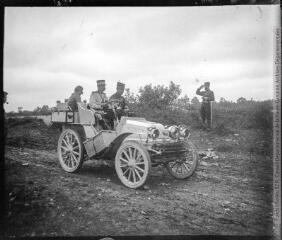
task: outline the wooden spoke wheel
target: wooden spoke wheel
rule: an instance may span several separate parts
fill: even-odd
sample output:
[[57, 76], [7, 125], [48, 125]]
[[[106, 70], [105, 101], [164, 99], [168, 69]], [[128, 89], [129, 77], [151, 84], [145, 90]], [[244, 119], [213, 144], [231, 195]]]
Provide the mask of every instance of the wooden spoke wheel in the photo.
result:
[[115, 169], [118, 176], [122, 183], [126, 186], [130, 188], [137, 188], [142, 186], [146, 181], [149, 175], [150, 170], [151, 166], [151, 162], [150, 157], [148, 152], [144, 146], [134, 141], [126, 141], [121, 145], [116, 154], [115, 161]]
[[58, 141], [58, 150], [57, 148], [59, 162], [62, 168], [67, 172], [74, 172], [78, 171], [81, 167], [83, 162], [84, 150], [81, 138], [78, 133], [74, 130], [71, 129], [67, 129], [62, 132]]
[[191, 176], [195, 171], [197, 167], [198, 163], [198, 155], [195, 146], [189, 141], [185, 143], [187, 151], [182, 159], [177, 159], [174, 161], [169, 162], [165, 165], [169, 173], [174, 177], [178, 179], [185, 179]]

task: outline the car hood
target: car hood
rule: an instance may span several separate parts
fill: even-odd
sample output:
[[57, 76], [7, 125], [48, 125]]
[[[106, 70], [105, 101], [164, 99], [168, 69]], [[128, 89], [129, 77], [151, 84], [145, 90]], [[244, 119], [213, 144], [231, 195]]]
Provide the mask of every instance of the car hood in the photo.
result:
[[139, 134], [148, 134], [148, 129], [151, 128], [156, 128], [160, 130], [161, 133], [165, 129], [163, 125], [159, 123], [151, 122], [144, 119], [133, 119], [127, 118], [129, 119], [125, 119], [120, 127], [120, 133], [129, 132]]

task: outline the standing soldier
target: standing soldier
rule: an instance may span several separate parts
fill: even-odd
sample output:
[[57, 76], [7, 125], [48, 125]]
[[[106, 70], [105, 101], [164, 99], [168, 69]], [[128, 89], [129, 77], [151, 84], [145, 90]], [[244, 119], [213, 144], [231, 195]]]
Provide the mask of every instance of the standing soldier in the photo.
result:
[[115, 94], [114, 94], [110, 97], [110, 101], [116, 102], [117, 103], [117, 107], [116, 109], [118, 117], [118, 119], [122, 118], [120, 117], [126, 114], [125, 113], [129, 110], [124, 97], [122, 95], [124, 92], [125, 86], [126, 85], [120, 82], [117, 82], [117, 90]]
[[[202, 96], [201, 115], [204, 127], [206, 127], [206, 121], [207, 123], [207, 129], [209, 129], [211, 128], [212, 110], [211, 106], [211, 102], [214, 101], [214, 95], [213, 91], [210, 90], [210, 82], [205, 82], [204, 85], [201, 86], [197, 89], [196, 94]], [[204, 91], [201, 91], [202, 88], [204, 88]]]

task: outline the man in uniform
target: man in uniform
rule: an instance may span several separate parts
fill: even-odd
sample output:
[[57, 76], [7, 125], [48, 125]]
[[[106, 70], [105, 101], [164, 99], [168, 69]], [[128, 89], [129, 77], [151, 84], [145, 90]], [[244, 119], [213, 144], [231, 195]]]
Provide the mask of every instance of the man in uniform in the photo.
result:
[[108, 100], [105, 93], [104, 94], [105, 88], [105, 80], [97, 80], [97, 87], [98, 91], [93, 91], [91, 94], [89, 104], [90, 107], [96, 110], [101, 110], [108, 104]]
[[[98, 91], [93, 91], [91, 94], [89, 103], [89, 107], [94, 109], [95, 111], [96, 109], [95, 114], [99, 121], [99, 122], [103, 128], [104, 129], [113, 129], [114, 125], [114, 114], [112, 110], [108, 107], [109, 102], [108, 101], [106, 94], [104, 93], [105, 89], [105, 80], [97, 80], [97, 87]], [[106, 120], [108, 121], [104, 121], [104, 119]]]
[[117, 82], [117, 90], [115, 94], [114, 94], [110, 97], [110, 101], [117, 103], [116, 108], [116, 110], [118, 118], [119, 120], [121, 117], [122, 116], [129, 111], [128, 105], [127, 107], [125, 99], [122, 95], [124, 92], [125, 86], [126, 85], [120, 82]]
[[76, 88], [75, 86], [74, 92], [69, 98], [67, 102], [68, 106], [70, 107], [72, 111], [77, 111], [78, 109], [77, 102], [81, 102], [81, 96], [83, 93], [83, 88], [81, 86], [77, 86]]
[[[202, 120], [205, 128], [206, 126], [206, 121], [207, 123], [207, 129], [210, 129], [211, 127], [211, 121], [212, 115], [211, 102], [214, 101], [214, 95], [213, 91], [210, 90], [210, 82], [205, 82], [204, 85], [201, 86], [197, 89], [196, 94], [202, 96], [201, 115]], [[204, 89], [205, 90], [201, 91], [203, 87]]]

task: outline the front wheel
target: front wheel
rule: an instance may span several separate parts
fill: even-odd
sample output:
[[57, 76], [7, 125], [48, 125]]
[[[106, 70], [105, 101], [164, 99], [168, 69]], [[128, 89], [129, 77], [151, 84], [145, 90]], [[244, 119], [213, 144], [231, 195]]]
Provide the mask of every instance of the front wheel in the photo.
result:
[[72, 173], [78, 171], [81, 167], [83, 162], [84, 150], [81, 138], [77, 132], [71, 129], [65, 129], [61, 134], [58, 143], [58, 150], [57, 148], [58, 154], [59, 162], [61, 166], [66, 172], [70, 172]]
[[116, 154], [115, 161], [115, 169], [118, 176], [122, 183], [126, 186], [130, 188], [134, 188], [135, 189], [141, 187], [146, 181], [149, 175], [150, 170], [151, 166], [151, 162], [150, 157], [148, 152], [144, 146], [134, 141], [126, 141], [121, 145]]
[[171, 175], [177, 179], [185, 179], [191, 176], [195, 171], [197, 167], [198, 163], [198, 155], [195, 147], [192, 142], [189, 141], [185, 143], [187, 151], [184, 157], [180, 159], [176, 159], [175, 161], [167, 162], [166, 167], [168, 171]]

